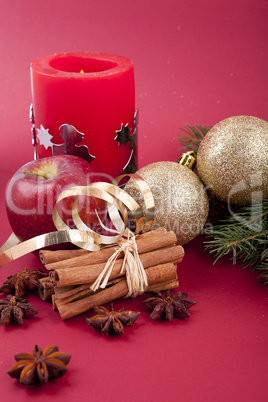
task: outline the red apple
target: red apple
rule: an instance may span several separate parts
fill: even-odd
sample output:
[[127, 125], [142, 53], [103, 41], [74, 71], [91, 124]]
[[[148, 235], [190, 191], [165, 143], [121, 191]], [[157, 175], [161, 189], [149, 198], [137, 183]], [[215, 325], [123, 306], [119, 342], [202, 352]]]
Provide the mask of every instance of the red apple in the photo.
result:
[[[9, 182], [6, 189], [6, 205], [7, 215], [12, 229], [15, 234], [21, 241], [26, 240], [35, 236], [56, 230], [52, 218], [52, 213], [58, 197], [61, 192], [66, 189], [75, 186], [84, 186], [99, 180], [98, 176], [94, 173], [89, 163], [79, 157], [67, 155], [60, 155], [44, 158], [30, 162], [21, 167], [14, 175]], [[102, 221], [106, 215], [105, 202], [97, 198], [89, 197], [82, 197], [79, 201], [78, 208], [81, 212], [80, 216], [85, 223], [94, 229], [94, 225], [98, 224], [98, 219], [95, 212], [96, 209]], [[75, 197], [68, 197], [59, 204], [58, 211], [64, 222], [73, 227], [71, 211]]]

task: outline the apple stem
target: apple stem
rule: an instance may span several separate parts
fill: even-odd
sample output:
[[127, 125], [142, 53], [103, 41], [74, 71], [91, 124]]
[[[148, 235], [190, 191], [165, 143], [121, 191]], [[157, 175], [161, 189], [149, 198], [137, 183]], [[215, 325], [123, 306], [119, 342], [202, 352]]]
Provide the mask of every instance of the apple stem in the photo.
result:
[[23, 172], [23, 174], [33, 175], [41, 177], [45, 179], [46, 180], [48, 180], [50, 177], [46, 174], [41, 171], [32, 171], [28, 169], [25, 169]]

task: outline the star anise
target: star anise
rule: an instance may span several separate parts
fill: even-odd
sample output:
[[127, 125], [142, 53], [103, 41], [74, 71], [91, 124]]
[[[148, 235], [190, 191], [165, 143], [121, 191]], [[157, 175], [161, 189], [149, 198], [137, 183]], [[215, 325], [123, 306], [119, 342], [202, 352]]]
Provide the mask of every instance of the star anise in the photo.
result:
[[94, 310], [96, 315], [90, 318], [86, 318], [86, 323], [94, 329], [99, 330], [102, 334], [107, 335], [113, 333], [119, 335], [124, 335], [124, 326], [132, 326], [139, 317], [141, 312], [136, 312], [128, 310], [124, 311], [124, 307], [117, 312], [113, 308], [113, 304], [111, 303], [110, 311], [105, 308], [106, 307], [100, 306], [94, 306]]
[[39, 312], [30, 304], [29, 304], [28, 300], [22, 298], [18, 298], [13, 295], [8, 295], [5, 300], [0, 300], [0, 324], [9, 325], [13, 320], [19, 325], [23, 325], [23, 318], [29, 318], [33, 316]]
[[151, 319], [157, 320], [163, 317], [165, 317], [168, 321], [172, 321], [173, 317], [179, 318], [180, 319], [189, 318], [190, 316], [188, 309], [197, 303], [186, 298], [188, 295], [184, 292], [179, 292], [171, 296], [171, 290], [167, 290], [165, 295], [160, 292], [154, 292], [153, 296], [143, 301], [142, 303], [149, 308], [152, 312], [150, 316]]
[[24, 297], [26, 294], [28, 289], [32, 290], [38, 287], [38, 280], [49, 275], [38, 269], [30, 270], [26, 269], [28, 268], [24, 268], [23, 271], [19, 272], [14, 275], [10, 275], [0, 288], [0, 292], [8, 294], [15, 293], [15, 297]]
[[51, 379], [56, 379], [64, 375], [67, 370], [66, 365], [70, 362], [71, 355], [59, 352], [58, 346], [49, 346], [42, 351], [41, 347], [35, 344], [33, 351], [33, 355], [29, 353], [21, 353], [14, 356], [15, 360], [17, 361], [7, 372], [10, 376], [19, 380], [19, 382], [26, 386], [30, 386], [47, 383]]

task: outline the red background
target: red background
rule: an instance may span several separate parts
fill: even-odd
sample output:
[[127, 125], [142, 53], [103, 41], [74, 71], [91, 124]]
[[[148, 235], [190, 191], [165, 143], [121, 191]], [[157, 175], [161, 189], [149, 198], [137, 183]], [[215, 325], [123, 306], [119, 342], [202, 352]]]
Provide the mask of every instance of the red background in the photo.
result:
[[[229, 116], [247, 114], [267, 120], [267, 71], [268, 5], [266, 0], [185, 1], [179, 0], [118, 0], [78, 1], [0, 0], [0, 139], [0, 156], [1, 182], [0, 205], [1, 222], [0, 243], [4, 242], [11, 232], [4, 210], [4, 189], [9, 178], [20, 166], [33, 158], [28, 112], [31, 99], [29, 66], [32, 60], [52, 53], [80, 51], [94, 51], [118, 54], [131, 58], [134, 62], [136, 85], [136, 106], [140, 109], [139, 130], [139, 167], [158, 160], [178, 160], [180, 128], [186, 124], [213, 124]], [[65, 322], [52, 309], [50, 304], [42, 302], [36, 296], [29, 296], [29, 301], [40, 311], [37, 316], [20, 327], [1, 327], [0, 364], [1, 397], [22, 401], [38, 397], [43, 402], [53, 395], [61, 401], [70, 401], [77, 397], [82, 401], [157, 401], [176, 400], [201, 401], [267, 401], [267, 290], [258, 281], [257, 274], [233, 265], [226, 259], [213, 266], [213, 259], [203, 250], [203, 236], [199, 236], [185, 247], [186, 257], [178, 267], [180, 286], [197, 304], [191, 310], [191, 317], [188, 321], [156, 322], [149, 320], [149, 312], [140, 304], [145, 295], [133, 300], [119, 300], [114, 303], [115, 308], [122, 307], [141, 311], [141, 316], [134, 326], [126, 329], [125, 337], [107, 339], [95, 332], [83, 322], [88, 313]], [[6, 372], [13, 363], [13, 354], [24, 351], [31, 352], [36, 342], [42, 347], [56, 343], [61, 350], [72, 355], [67, 374], [58, 381], [37, 389], [26, 389], [7, 376]], [[0, 282], [24, 267], [42, 268], [36, 256], [30, 255], [1, 268]]]

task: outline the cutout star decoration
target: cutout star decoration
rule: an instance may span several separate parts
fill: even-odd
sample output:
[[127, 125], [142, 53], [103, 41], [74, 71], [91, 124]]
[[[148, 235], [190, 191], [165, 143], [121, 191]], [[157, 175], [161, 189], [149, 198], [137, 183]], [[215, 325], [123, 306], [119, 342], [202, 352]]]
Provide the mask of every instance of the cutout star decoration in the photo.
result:
[[130, 137], [131, 137], [129, 134], [131, 130], [128, 126], [128, 122], [124, 127], [124, 125], [122, 122], [120, 130], [116, 130], [117, 136], [116, 134], [115, 140], [119, 142], [119, 146], [123, 144], [126, 146], [128, 141], [130, 141]]
[[42, 145], [44, 146], [46, 150], [50, 147], [54, 146], [53, 145], [51, 141], [51, 139], [54, 137], [49, 133], [49, 129], [45, 129], [41, 124], [40, 129], [37, 129], [37, 138], [39, 139], [40, 145]]
[[138, 111], [136, 110], [133, 121], [134, 126], [132, 131], [128, 126], [128, 122], [125, 126], [122, 122], [120, 130], [116, 130], [116, 134], [117, 134], [114, 140], [118, 141], [118, 145], [121, 146], [122, 144], [126, 146], [128, 142], [129, 144], [129, 148], [131, 149], [131, 153], [129, 159], [127, 163], [124, 167], [123, 170], [125, 174], [134, 173], [137, 171], [137, 163], [135, 155], [135, 152], [137, 140], [137, 121]]

